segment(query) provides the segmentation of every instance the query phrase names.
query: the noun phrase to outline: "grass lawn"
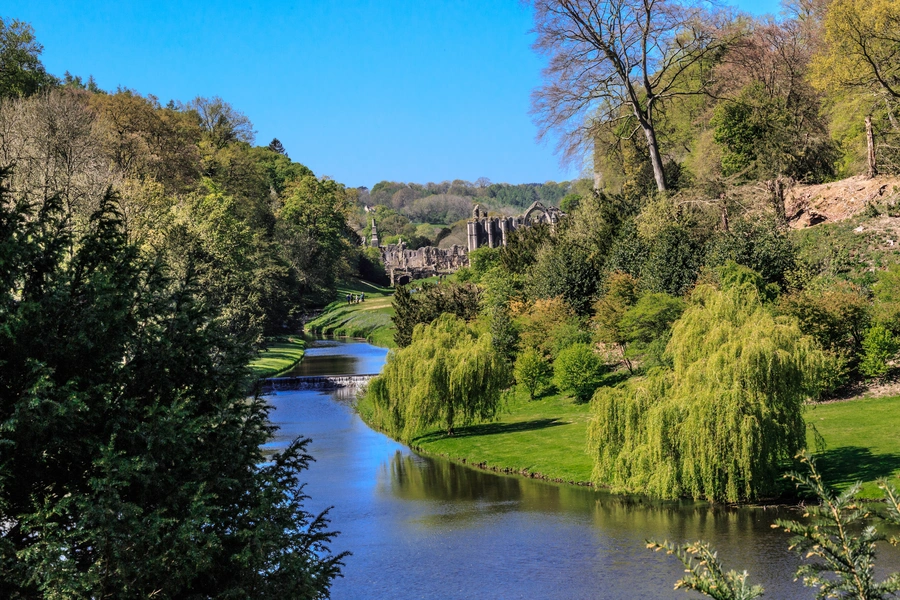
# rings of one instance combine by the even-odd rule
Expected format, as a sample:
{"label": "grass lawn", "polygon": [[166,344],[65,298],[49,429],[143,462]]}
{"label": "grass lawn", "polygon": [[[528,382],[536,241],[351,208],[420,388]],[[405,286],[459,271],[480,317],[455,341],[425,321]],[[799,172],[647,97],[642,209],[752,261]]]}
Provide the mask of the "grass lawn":
{"label": "grass lawn", "polygon": [[[353,280],[338,285],[338,300],[328,305],[320,316],[306,324],[306,329],[312,332],[329,335],[364,338],[371,343],[383,347],[394,347],[393,337],[395,330],[392,323],[393,309],[391,304],[392,288],[379,286],[360,280]],[[349,305],[344,298],[348,294],[365,293],[366,298],[364,302]]]}
{"label": "grass lawn", "polygon": [[[569,396],[552,395],[531,402],[524,391],[516,390],[507,400],[505,409],[494,422],[459,428],[449,438],[442,429],[432,431],[413,440],[410,445],[425,452],[496,470],[542,476],[551,480],[565,482],[585,482],[591,480],[592,460],[586,451],[588,422],[590,418],[590,404],[576,405]],[[805,416],[808,423],[814,425],[825,441],[826,447],[815,455],[821,472],[830,485],[843,490],[857,480],[864,482],[860,498],[881,498],[875,480],[888,477],[900,488],[900,397],[855,400],[811,406]],[[815,450],[814,435],[810,429],[807,445]],[[361,415],[365,417],[366,408],[361,405]]]}
{"label": "grass lawn", "polygon": [[591,458],[586,452],[587,426],[590,411],[589,404],[575,404],[570,396],[554,395],[531,401],[523,390],[516,390],[507,400],[506,409],[496,422],[457,428],[453,436],[449,437],[442,431],[435,431],[413,440],[411,444],[427,453],[442,455],[451,459],[517,473],[539,475],[554,481],[578,483],[590,481],[592,466]]}
{"label": "grass lawn", "polygon": [[266,349],[261,352],[249,365],[257,378],[272,377],[288,370],[298,363],[304,355],[306,343],[302,338],[295,337],[274,341],[268,344]]}
{"label": "grass lawn", "polygon": [[[887,478],[896,486],[900,488],[900,397],[867,398],[831,403],[810,407],[805,416],[807,423],[815,426],[826,442],[825,449],[815,454],[818,465],[826,482],[840,490],[857,481],[865,482],[859,497],[868,498],[882,498],[875,482],[880,478]],[[808,435],[808,447],[816,449],[812,431]]]}

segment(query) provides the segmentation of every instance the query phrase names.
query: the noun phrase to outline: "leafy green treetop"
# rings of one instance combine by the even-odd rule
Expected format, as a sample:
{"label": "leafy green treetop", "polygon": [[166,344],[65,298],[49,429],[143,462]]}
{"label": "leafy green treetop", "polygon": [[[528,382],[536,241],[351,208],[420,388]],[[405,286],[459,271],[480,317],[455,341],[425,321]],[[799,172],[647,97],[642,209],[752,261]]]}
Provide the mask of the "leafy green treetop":
{"label": "leafy green treetop", "polygon": [[248,348],[229,332],[214,303],[199,292],[198,261],[189,252],[177,269],[160,253],[145,259],[127,240],[115,197],[107,193],[84,233],[76,236],[57,196],[38,204],[0,189],[0,445],[0,596],[8,598],[246,597],[261,598],[324,598],[340,569],[342,556],[331,554],[325,516],[306,512],[299,475],[311,460],[304,440],[295,440],[283,452],[264,457],[261,447],[274,433],[264,400],[246,397]]}
{"label": "leafy green treetop", "polygon": [[36,39],[31,25],[15,19],[4,19],[0,16],[0,98],[29,96],[50,85],[55,84],[55,78],[48,74],[40,60],[43,47]]}

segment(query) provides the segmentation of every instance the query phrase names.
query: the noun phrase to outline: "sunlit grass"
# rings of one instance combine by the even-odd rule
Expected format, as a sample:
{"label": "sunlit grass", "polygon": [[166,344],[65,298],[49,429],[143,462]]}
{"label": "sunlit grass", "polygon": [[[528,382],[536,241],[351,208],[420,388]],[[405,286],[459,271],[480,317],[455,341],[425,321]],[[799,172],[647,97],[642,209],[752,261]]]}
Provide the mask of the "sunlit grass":
{"label": "sunlit grass", "polygon": [[[413,440],[412,445],[427,453],[503,471],[540,475],[552,480],[571,482],[587,482],[591,478],[592,460],[587,451],[587,424],[590,418],[590,404],[575,404],[570,397],[555,394],[530,402],[525,392],[517,390],[508,397],[505,409],[494,422],[458,428],[453,436],[447,436],[443,429],[437,428]],[[825,441],[825,447],[814,454],[820,469],[829,485],[842,490],[857,481],[863,482],[861,498],[881,498],[876,481],[886,477],[900,488],[900,397],[863,399],[812,406],[807,409],[805,417],[809,425],[808,446],[816,451],[813,425]]]}
{"label": "sunlit grass", "polygon": [[[391,318],[395,312],[390,301],[394,289],[375,285],[361,280],[352,280],[338,285],[338,300],[328,305],[320,316],[306,324],[306,329],[311,332],[328,335],[362,338],[375,345],[383,347],[394,347],[394,327]],[[348,293],[353,294],[365,293],[365,302],[348,304],[345,298]]]}
{"label": "sunlit grass", "polygon": [[816,460],[824,479],[830,485],[839,489],[845,488],[857,481],[864,482],[860,496],[864,498],[882,498],[875,482],[880,478],[886,478],[900,488],[900,397],[884,397],[852,400],[813,406],[807,409],[805,417],[810,429],[808,433],[808,444],[811,449],[816,450],[813,427],[821,434],[826,444],[825,448],[815,453]]}
{"label": "sunlit grass", "polygon": [[256,378],[272,377],[288,370],[298,363],[304,355],[306,343],[302,338],[292,337],[282,340],[278,340],[268,343],[266,349],[262,350],[256,358],[250,362],[250,366]]}
{"label": "sunlit grass", "polygon": [[413,440],[412,444],[426,452],[491,468],[538,476],[556,481],[582,483],[590,481],[592,466],[591,457],[586,453],[587,425],[590,416],[589,404],[575,404],[571,396],[553,395],[531,401],[525,391],[517,390],[509,394],[504,411],[495,422],[457,428],[453,436],[447,436],[445,431],[439,429]]}

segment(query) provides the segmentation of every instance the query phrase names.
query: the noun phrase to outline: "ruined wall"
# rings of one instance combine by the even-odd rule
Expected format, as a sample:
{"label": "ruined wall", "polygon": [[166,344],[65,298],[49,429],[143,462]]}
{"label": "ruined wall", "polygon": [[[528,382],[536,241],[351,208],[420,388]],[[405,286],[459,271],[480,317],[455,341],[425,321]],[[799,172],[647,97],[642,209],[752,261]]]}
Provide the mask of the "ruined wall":
{"label": "ruined wall", "polygon": [[420,279],[445,274],[449,274],[469,264],[467,249],[456,244],[449,248],[425,247],[413,250],[407,249],[402,241],[398,244],[391,244],[380,247],[383,263],[393,285],[403,284],[415,279]]}
{"label": "ruined wall", "polygon": [[521,216],[511,217],[488,217],[487,212],[482,210],[479,204],[474,206],[473,216],[467,223],[468,250],[471,251],[481,247],[497,247],[507,245],[507,235],[517,229],[531,226],[538,223],[547,223],[552,229],[565,214],[555,207],[546,207],[539,202],[534,202]]}

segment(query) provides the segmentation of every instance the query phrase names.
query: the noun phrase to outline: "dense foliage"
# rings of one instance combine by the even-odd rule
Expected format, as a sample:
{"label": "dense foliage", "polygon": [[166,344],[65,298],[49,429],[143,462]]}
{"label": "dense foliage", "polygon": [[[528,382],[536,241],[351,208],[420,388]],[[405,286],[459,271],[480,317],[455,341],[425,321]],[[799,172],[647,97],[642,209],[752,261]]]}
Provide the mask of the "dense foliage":
{"label": "dense foliage", "polygon": [[374,407],[374,423],[395,437],[408,441],[431,426],[441,425],[451,436],[456,426],[492,418],[500,406],[500,393],[508,381],[507,365],[494,349],[490,334],[476,335],[464,321],[450,314],[443,314],[428,325],[420,324],[415,327],[410,345],[389,354],[383,373],[370,383],[367,393]]}
{"label": "dense foliage", "polygon": [[187,265],[169,265],[163,256],[147,257],[127,237],[117,198],[108,192],[82,229],[75,227],[58,196],[40,200],[0,189],[0,522],[0,589],[5,598],[252,597],[324,597],[342,562],[328,550],[331,534],[323,517],[303,510],[304,493],[297,477],[310,461],[305,440],[296,440],[283,452],[265,458],[260,447],[273,433],[264,401],[246,396],[248,346],[230,330],[234,318],[204,294],[199,255],[186,255]]}
{"label": "dense foliage", "polygon": [[596,456],[595,480],[612,488],[670,497],[684,495],[716,501],[736,502],[777,493],[776,483],[781,463],[804,447],[806,431],[802,415],[804,400],[815,391],[821,354],[812,339],[802,335],[796,321],[774,316],[762,305],[755,287],[745,285],[723,290],[702,286],[696,289],[683,316],[675,323],[667,350],[674,367],[660,368],[619,388],[598,390],[593,402],[593,418],[590,428],[591,447]]}
{"label": "dense foliage", "polygon": [[[879,515],[857,502],[855,498],[859,491],[858,483],[838,495],[826,485],[809,455],[799,457],[808,467],[808,473],[792,473],[788,475],[800,487],[812,494],[816,502],[807,505],[802,520],[778,520],[775,526],[792,535],[791,547],[807,561],[798,568],[797,575],[807,586],[817,588],[816,600],[832,598],[852,598],[862,600],[884,600],[895,597],[900,589],[900,573],[894,573],[879,582],[876,576],[876,544],[888,538],[874,527],[879,520],[895,526],[900,522],[900,496],[894,487],[885,482],[880,484],[887,507],[885,514]],[[697,591],[716,600],[749,600],[763,596],[762,586],[748,584],[748,572],[725,571],[714,550],[705,541],[682,545],[666,542],[649,542],[647,547],[674,555],[684,564],[686,574],[674,587]]]}
{"label": "dense foliage", "polygon": [[394,315],[393,320],[396,330],[394,339],[398,347],[406,347],[412,342],[415,326],[430,323],[446,312],[467,321],[473,319],[478,313],[481,292],[476,286],[469,284],[450,283],[440,284],[419,283],[415,287],[411,285],[398,288],[393,298]]}
{"label": "dense foliage", "polygon": [[265,454],[261,448],[274,434],[265,402],[251,394],[246,363],[268,334],[297,330],[303,311],[333,298],[336,280],[359,268],[361,251],[346,218],[355,193],[289,159],[281,143],[255,148],[251,120],[218,97],[162,105],[152,96],[121,89],[112,94],[67,73],[62,81],[45,73],[31,26],[14,20],[0,20],[0,283],[0,596],[14,598],[326,597],[344,556],[331,553],[326,518],[306,512],[300,475],[310,462],[306,439],[295,440],[281,453]]}

